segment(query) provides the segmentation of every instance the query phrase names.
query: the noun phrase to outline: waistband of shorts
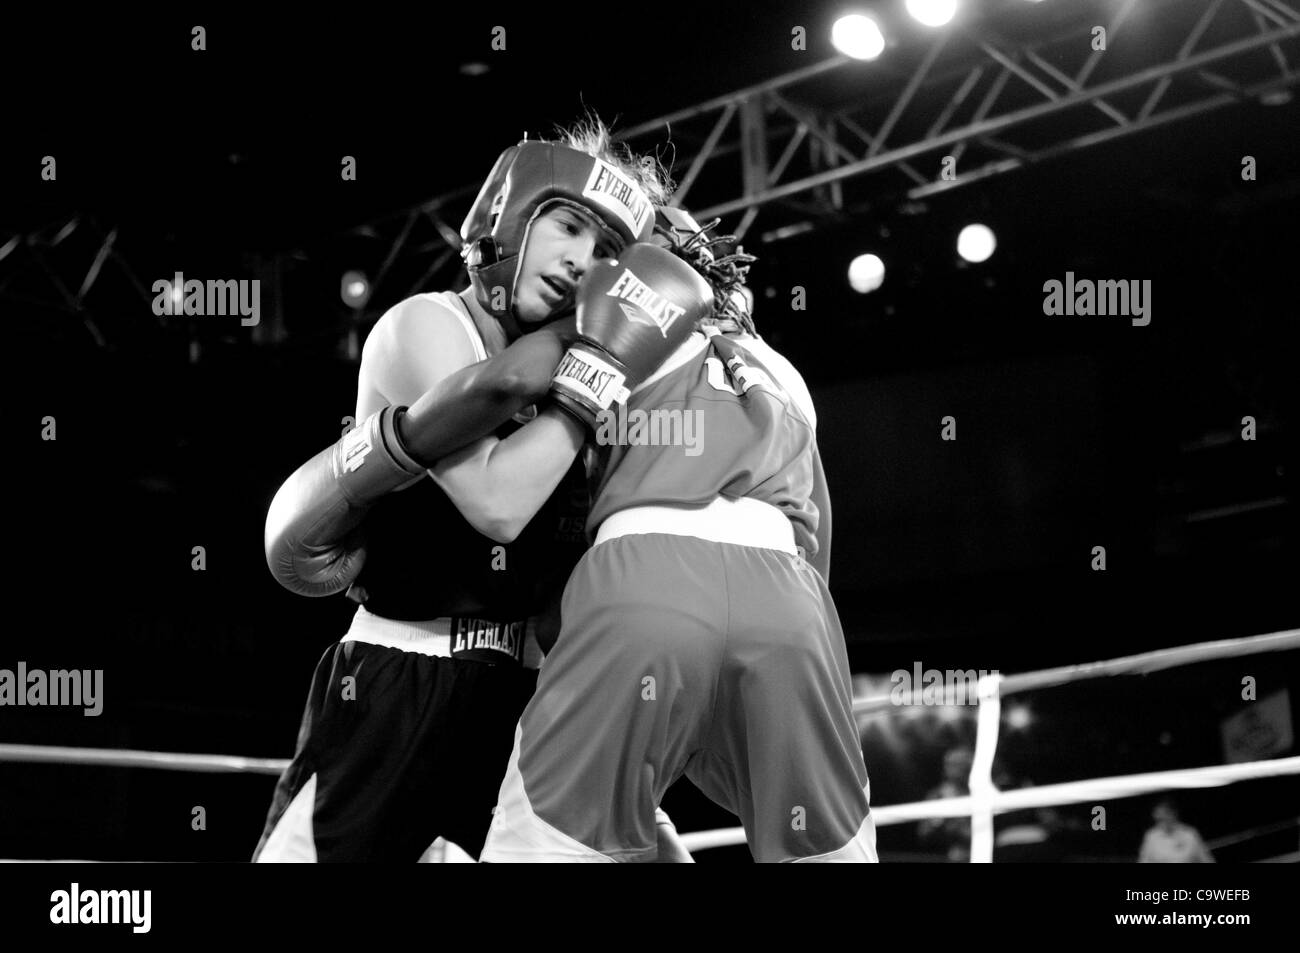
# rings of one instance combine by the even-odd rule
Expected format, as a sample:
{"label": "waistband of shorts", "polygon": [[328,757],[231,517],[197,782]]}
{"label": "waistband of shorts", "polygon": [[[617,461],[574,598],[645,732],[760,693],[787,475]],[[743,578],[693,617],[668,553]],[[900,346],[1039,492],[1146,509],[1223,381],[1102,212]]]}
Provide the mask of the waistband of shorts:
{"label": "waistband of shorts", "polygon": [[[363,605],[358,607],[348,631],[340,642],[356,641],[436,657],[453,658],[453,637],[456,620],[452,616],[420,621],[394,620],[370,612]],[[536,636],[536,621],[530,618],[524,621],[524,640],[521,664],[526,668],[536,669],[540,666],[542,655]],[[503,661],[510,658],[505,653],[501,653]]]}
{"label": "waistband of shorts", "polygon": [[793,526],[783,511],[772,505],[749,497],[735,498],[718,497],[704,506],[642,506],[621,510],[608,517],[600,526],[595,539],[595,545],[626,535],[645,534],[669,534],[695,537],[716,542],[778,550],[793,555],[797,554]]}

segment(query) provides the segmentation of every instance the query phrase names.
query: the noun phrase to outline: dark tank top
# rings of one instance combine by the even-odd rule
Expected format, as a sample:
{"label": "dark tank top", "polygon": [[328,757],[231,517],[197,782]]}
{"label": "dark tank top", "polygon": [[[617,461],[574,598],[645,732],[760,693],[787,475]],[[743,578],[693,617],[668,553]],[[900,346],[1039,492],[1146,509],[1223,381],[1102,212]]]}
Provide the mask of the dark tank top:
{"label": "dark tank top", "polygon": [[[584,528],[589,501],[586,474],[580,455],[555,491],[514,542],[502,545],[476,531],[432,478],[426,477],[408,489],[381,498],[365,519],[366,561],[348,596],[376,614],[394,620],[417,621],[449,616],[504,622],[518,621],[541,612],[566,583],[569,574],[587,547]],[[521,426],[513,421],[498,429],[496,436],[503,439]]]}

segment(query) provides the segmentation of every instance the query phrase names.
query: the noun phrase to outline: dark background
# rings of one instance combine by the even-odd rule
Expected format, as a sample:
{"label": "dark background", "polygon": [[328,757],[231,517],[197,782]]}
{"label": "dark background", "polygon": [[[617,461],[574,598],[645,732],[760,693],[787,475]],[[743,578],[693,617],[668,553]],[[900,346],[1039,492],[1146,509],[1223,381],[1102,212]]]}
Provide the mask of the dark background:
{"label": "dark background", "polygon": [[[209,13],[122,23],[112,18],[17,23],[0,40],[13,94],[0,163],[0,244],[19,234],[23,244],[0,262],[0,313],[11,344],[3,416],[10,439],[10,619],[0,638],[0,667],[105,669],[105,714],[91,719],[52,709],[0,708],[0,741],[289,757],[314,662],[347,627],[350,602],[295,598],[273,582],[262,561],[261,526],[272,493],[297,464],[338,437],[354,405],[356,364],[348,349],[422,274],[420,255],[405,258],[359,316],[337,297],[344,268],[374,269],[387,245],[364,227],[462,185],[472,191],[445,215],[454,229],[496,154],[526,131],[539,136],[590,107],[624,128],[827,57],[832,7],[750,4],[690,7],[688,28],[652,31],[682,11],[653,12],[647,30],[603,7],[440,20],[434,14],[278,21]],[[748,237],[759,329],[803,371],[819,410],[821,448],[835,504],[834,590],[855,673],[927,666],[1020,671],[1296,627],[1295,344],[1300,105],[1246,102],[914,203],[893,182],[866,178],[862,213],[823,217],[808,235],[764,243],[761,234],[790,209],[765,209]],[[0,763],[0,856],[242,860],[256,843],[272,778]],[[1221,763],[1217,720],[1238,709],[1242,675],[1259,677],[1261,695],[1298,683],[1295,652],[1032,694],[1035,723],[1000,749],[1010,771],[1036,783]],[[145,288],[161,277],[262,277],[263,326],[241,329],[237,318],[156,319],[124,270],[109,262],[79,312],[69,313],[35,253],[73,290],[109,229]],[[917,800],[937,781],[943,748],[970,733],[970,720],[929,721],[908,729],[901,748],[865,750],[877,804]],[[1294,816],[1297,786],[1289,779],[1185,794],[1184,813],[1208,838]],[[1042,283],[1077,276],[1152,280],[1153,320],[1142,329],[1121,317],[1044,317]],[[1072,856],[1133,857],[1145,826],[1149,798],[1113,802],[1110,832],[1070,846]],[[958,228],[973,220],[993,227],[1000,247],[984,265],[960,266],[952,249]],[[666,802],[684,831],[734,823],[681,785]],[[859,297],[844,280],[849,259],[870,249],[891,268],[879,292]],[[700,180],[689,205],[733,198],[739,182]],[[817,93],[833,103],[858,94],[853,66]],[[882,849],[917,857],[909,829],[887,828]],[[1023,30],[1047,29],[1069,14],[1049,0]],[[790,24],[808,26],[809,52],[789,50]],[[208,51],[189,50],[189,26],[208,27]],[[508,53],[490,52],[490,28],[508,27]],[[339,181],[340,156],[357,157],[358,181]],[[57,156],[58,181],[39,181],[41,156]],[[58,419],[57,442],[35,438],[44,415]],[[208,831],[190,831],[191,806],[207,807]],[[958,441],[939,440],[942,416],[958,418]],[[1239,440],[1242,416],[1257,418],[1258,440]],[[1257,157],[1259,181],[1240,180],[1245,154]],[[1094,545],[1107,547],[1107,572],[1089,569]],[[792,287],[807,289],[807,311],[789,310]],[[190,570],[194,545],[207,548],[207,571]],[[1021,16],[1007,4],[987,4],[988,16]],[[459,72],[475,60],[492,66],[482,77]]]}

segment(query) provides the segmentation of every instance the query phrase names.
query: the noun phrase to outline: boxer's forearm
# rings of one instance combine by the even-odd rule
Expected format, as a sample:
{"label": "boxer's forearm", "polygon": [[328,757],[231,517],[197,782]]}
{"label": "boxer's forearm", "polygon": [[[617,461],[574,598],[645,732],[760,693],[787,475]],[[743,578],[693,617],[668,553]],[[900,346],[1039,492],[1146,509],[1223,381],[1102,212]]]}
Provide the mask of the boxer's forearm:
{"label": "boxer's forearm", "polygon": [[457,370],[429,389],[407,411],[384,407],[354,431],[304,464],[282,485],[269,510],[264,535],[265,554],[272,573],[288,590],[307,595],[330,595],[347,587],[361,570],[366,555],[359,528],[370,505],[379,498],[422,476],[424,469],[454,451],[484,436],[545,394],[563,348],[558,337],[543,331],[522,339],[492,359]]}
{"label": "boxer's forearm", "polygon": [[535,419],[504,440],[486,438],[444,458],[429,471],[469,523],[480,532],[499,542],[507,543],[513,541],[556,489],[584,444],[588,432],[572,416],[556,407],[547,407]]}
{"label": "boxer's forearm", "polygon": [[454,451],[490,434],[522,409],[539,400],[546,394],[552,373],[564,351],[558,336],[542,330],[521,338],[493,358],[461,369],[430,388],[398,418],[397,429],[405,450],[426,466],[431,466]]}

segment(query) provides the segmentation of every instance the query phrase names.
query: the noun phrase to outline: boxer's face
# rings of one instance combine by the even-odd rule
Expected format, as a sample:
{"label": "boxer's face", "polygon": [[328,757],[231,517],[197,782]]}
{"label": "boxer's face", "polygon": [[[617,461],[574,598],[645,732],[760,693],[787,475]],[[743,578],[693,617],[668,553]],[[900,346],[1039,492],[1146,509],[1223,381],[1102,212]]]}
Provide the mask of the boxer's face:
{"label": "boxer's face", "polygon": [[616,241],[588,215],[568,206],[554,206],[538,217],[530,230],[515,288],[514,315],[524,324],[539,323],[573,307],[576,286],[595,261],[615,257],[619,250]]}

